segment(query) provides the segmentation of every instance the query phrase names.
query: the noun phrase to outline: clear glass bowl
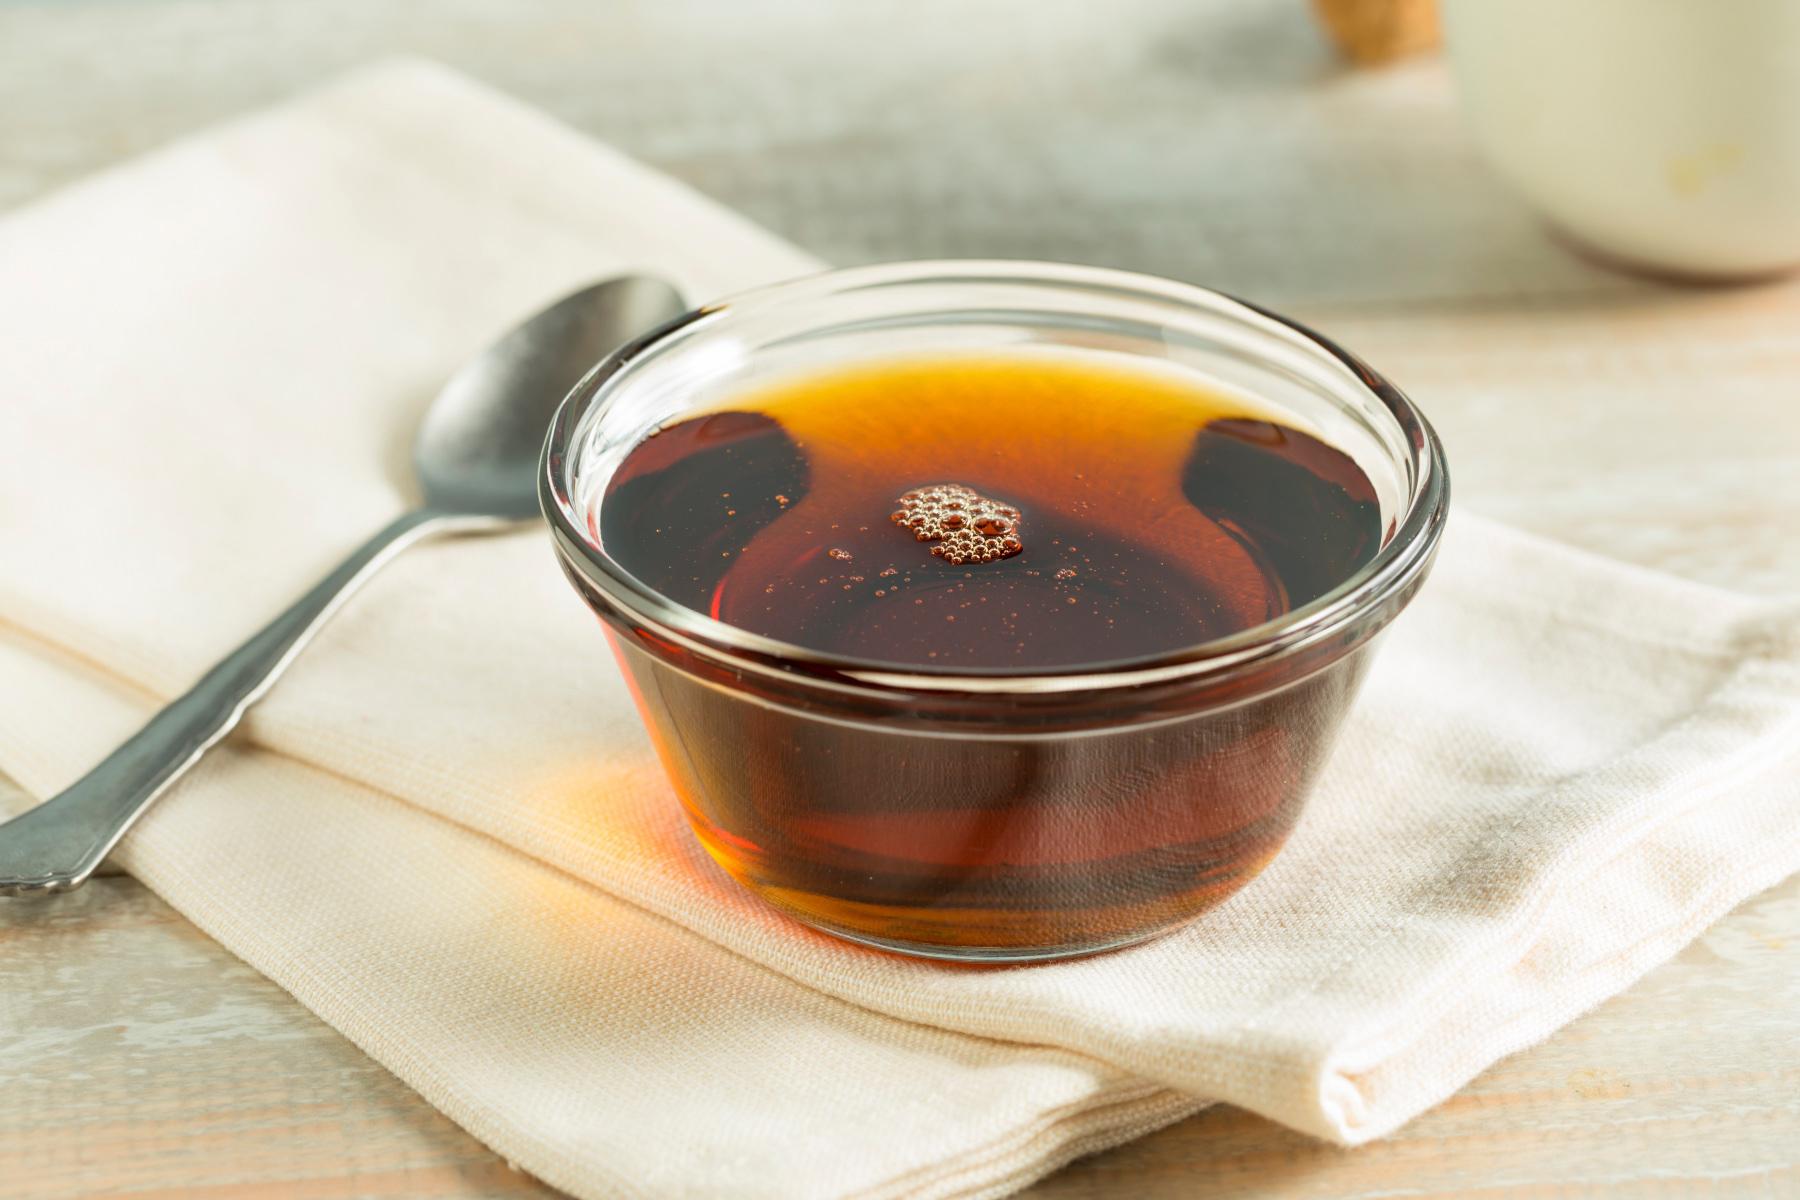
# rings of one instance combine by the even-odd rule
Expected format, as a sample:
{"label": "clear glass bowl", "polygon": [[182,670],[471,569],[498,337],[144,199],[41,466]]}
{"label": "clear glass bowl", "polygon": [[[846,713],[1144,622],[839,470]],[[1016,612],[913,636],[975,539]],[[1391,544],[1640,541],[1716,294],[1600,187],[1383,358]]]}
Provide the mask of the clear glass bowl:
{"label": "clear glass bowl", "polygon": [[[1283,845],[1368,664],[1372,641],[1423,583],[1440,537],[1449,491],[1441,447],[1429,424],[1403,395],[1353,356],[1291,321],[1202,288],[1115,271],[1031,262],[902,263],[827,273],[737,296],[698,310],[610,355],[564,401],[548,437],[540,490],[559,559],[576,589],[604,622],[653,740],[702,845],[730,875],[802,922],[852,940],[910,954],[962,960],[1021,961],[1088,953],[1136,942],[1196,915],[1247,883]],[[607,482],[626,453],[657,428],[785,375],[914,353],[1036,346],[1187,371],[1207,387],[1243,395],[1352,456],[1374,485],[1387,535],[1376,556],[1325,596],[1248,631],[1162,655],[1041,672],[907,669],[837,657],[739,630],[658,595],[612,558],[597,533]]]}

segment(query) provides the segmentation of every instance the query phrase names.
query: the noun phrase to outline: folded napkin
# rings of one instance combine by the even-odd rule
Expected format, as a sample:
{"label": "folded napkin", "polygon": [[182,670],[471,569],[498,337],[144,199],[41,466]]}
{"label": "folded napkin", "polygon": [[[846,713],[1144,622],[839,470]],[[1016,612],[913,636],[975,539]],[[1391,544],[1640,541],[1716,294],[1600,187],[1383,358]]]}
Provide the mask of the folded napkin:
{"label": "folded napkin", "polygon": [[[1345,1144],[1381,1135],[1640,975],[1744,897],[1800,867],[1800,612],[1594,559],[1459,513],[1430,586],[1394,627],[1291,844],[1252,885],[1176,934],[1113,955],[1035,968],[960,970],[871,952],[798,928],[735,887],[696,850],[592,620],[560,578],[542,532],[427,544],[405,554],[344,611],[244,726],[135,829],[116,856],[125,867],[510,1160],[577,1195],[1000,1195],[1065,1161],[1223,1099]],[[83,184],[0,224],[0,768],[43,795],[62,787],[406,502],[396,465],[421,408],[450,369],[519,316],[588,279],[637,268],[667,275],[696,298],[812,268],[805,257],[676,185],[438,68],[389,65]]]}

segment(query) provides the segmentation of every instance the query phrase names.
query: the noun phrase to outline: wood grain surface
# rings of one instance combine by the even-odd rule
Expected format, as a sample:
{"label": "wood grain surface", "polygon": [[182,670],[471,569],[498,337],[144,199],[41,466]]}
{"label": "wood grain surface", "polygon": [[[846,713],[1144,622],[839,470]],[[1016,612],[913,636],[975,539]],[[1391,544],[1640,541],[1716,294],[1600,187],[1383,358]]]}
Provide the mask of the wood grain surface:
{"label": "wood grain surface", "polygon": [[[707,191],[831,260],[982,254],[1091,261],[1175,275],[1250,295],[1326,327],[1408,387],[1445,434],[1462,504],[1615,556],[1747,591],[1800,592],[1800,288],[1679,291],[1600,271],[1557,247],[1476,161],[1437,63],[1356,75],[1336,66],[1300,0],[860,1],[856,4],[447,0],[392,5],[346,0],[0,0],[0,208],[21,204],[77,177],[386,53],[423,53],[493,82]],[[114,876],[45,904],[0,903],[0,1197],[466,1197],[552,1194],[471,1140],[361,1053],[131,880]],[[1800,1196],[1800,879],[1742,905],[1674,960],[1546,1042],[1499,1064],[1388,1141],[1346,1153],[1225,1107],[1058,1172],[1031,1193],[1047,1197]]]}

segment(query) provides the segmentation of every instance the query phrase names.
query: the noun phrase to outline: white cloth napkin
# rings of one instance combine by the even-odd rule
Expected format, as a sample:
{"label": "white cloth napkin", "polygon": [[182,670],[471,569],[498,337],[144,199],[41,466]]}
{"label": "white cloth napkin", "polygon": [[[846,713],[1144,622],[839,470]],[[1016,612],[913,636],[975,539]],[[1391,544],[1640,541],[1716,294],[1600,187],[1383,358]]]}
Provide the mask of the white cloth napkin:
{"label": "white cloth napkin", "polygon": [[[117,855],[127,868],[502,1154],[577,1195],[1001,1195],[1079,1153],[1133,1137],[1218,1098],[1345,1144],[1381,1135],[1635,978],[1737,902],[1800,866],[1800,612],[1600,561],[1459,514],[1431,584],[1389,635],[1333,759],[1289,846],[1254,884],[1182,931],[1126,952],[1038,968],[958,970],[868,952],[798,928],[737,889],[695,850],[592,620],[560,578],[542,532],[430,544],[406,553],[339,617],[234,737],[145,819]],[[810,260],[678,186],[438,68],[390,65],[92,180],[0,224],[0,767],[42,795],[63,786],[405,503],[399,465],[415,417],[449,369],[518,317],[581,282],[628,269],[663,272],[696,298],[809,269]]]}

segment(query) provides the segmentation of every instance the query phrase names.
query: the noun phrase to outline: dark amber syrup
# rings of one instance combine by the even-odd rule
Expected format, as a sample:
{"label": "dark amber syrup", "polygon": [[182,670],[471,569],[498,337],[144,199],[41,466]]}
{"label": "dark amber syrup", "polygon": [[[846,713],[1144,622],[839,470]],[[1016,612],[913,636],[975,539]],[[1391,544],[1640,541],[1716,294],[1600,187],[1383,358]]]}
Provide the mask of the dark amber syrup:
{"label": "dark amber syrup", "polygon": [[[798,378],[664,427],[626,455],[599,505],[598,535],[611,557],[665,597],[741,629],[863,663],[971,675],[1040,675],[1140,661],[1248,630],[1320,597],[1345,581],[1380,548],[1383,524],[1372,484],[1350,457],[1307,432],[1177,374],[1023,352],[1014,357],[913,359]],[[627,656],[638,686],[658,689],[650,725],[709,852],[775,902],[853,934],[914,945],[1041,946],[1058,938],[1092,943],[1195,907],[1196,894],[1231,891],[1277,849],[1296,812],[1306,746],[1342,699],[1296,687],[1277,700],[1143,744],[1099,738],[972,739],[856,730],[660,679],[661,666]]]}

